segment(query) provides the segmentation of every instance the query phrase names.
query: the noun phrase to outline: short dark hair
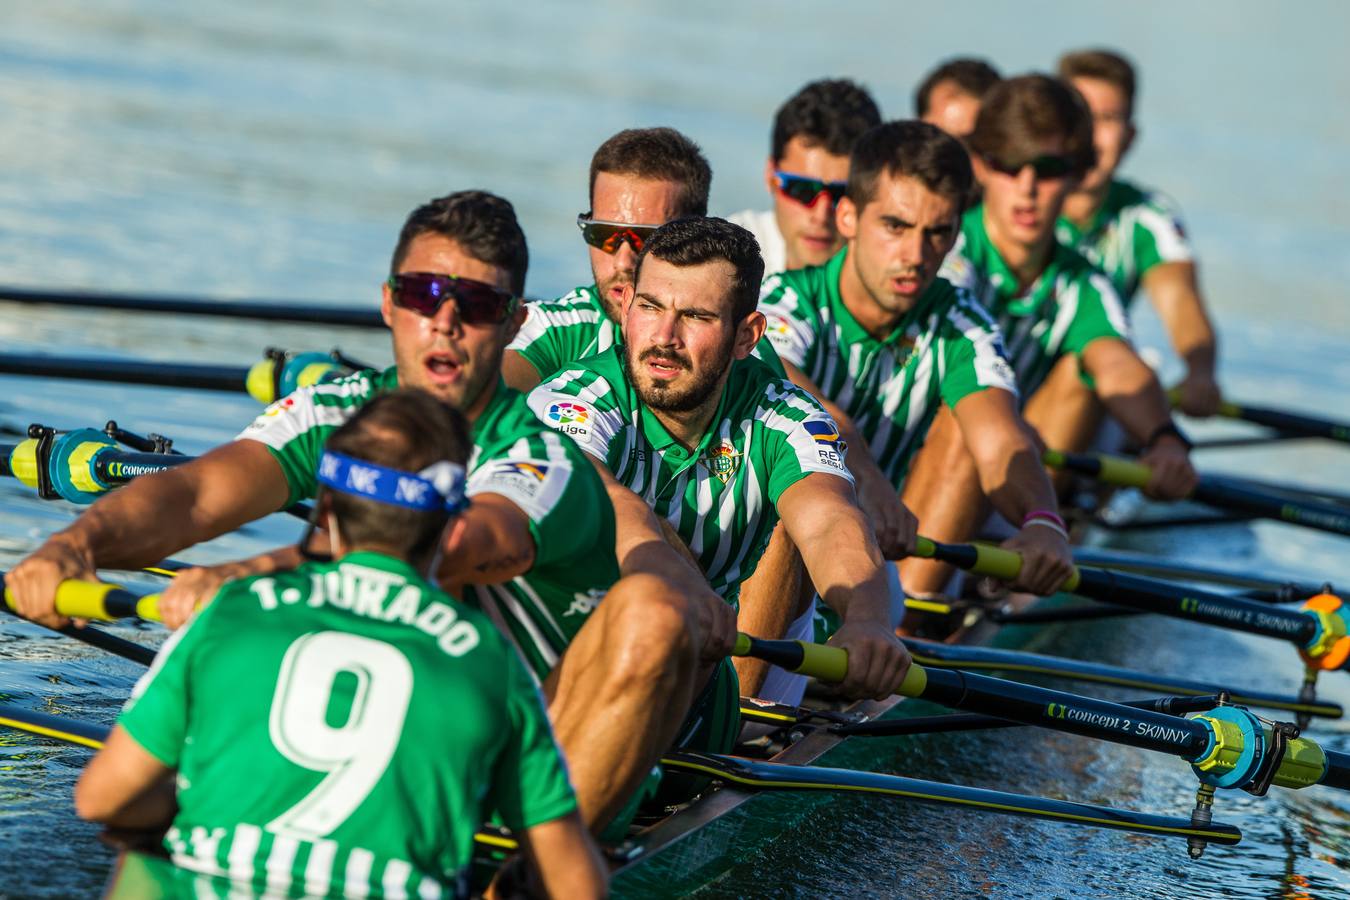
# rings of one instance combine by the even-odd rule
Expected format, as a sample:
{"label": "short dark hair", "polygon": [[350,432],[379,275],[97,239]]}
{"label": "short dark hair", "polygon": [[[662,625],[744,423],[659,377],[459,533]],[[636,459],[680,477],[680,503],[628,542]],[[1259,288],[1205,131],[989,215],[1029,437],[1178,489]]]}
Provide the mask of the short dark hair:
{"label": "short dark hair", "polygon": [[981,100],[989,90],[1001,80],[999,72],[986,60],[974,58],[955,58],[945,61],[927,75],[916,90],[914,100],[916,117],[923,117],[929,112],[932,93],[940,83],[952,80],[964,93]]}
{"label": "short dark hair", "polygon": [[1127,58],[1115,52],[1104,49],[1094,49],[1067,53],[1060,58],[1058,66],[1059,77],[1067,81],[1076,78],[1097,79],[1111,84],[1125,95],[1127,108],[1132,116],[1137,82],[1135,69]]}
{"label": "short dark hair", "polygon": [[680,267],[699,265],[718,260],[728,261],[736,272],[729,292],[732,302],[732,321],[738,323],[757,309],[764,269],[764,263],[758,243],[750,231],[720,218],[712,217],[688,217],[665,223],[647,240],[637,258],[634,275],[634,285],[638,282],[643,261],[650,256]]}
{"label": "short dark hair", "polygon": [[1041,74],[1030,74],[1006,80],[995,86],[983,100],[974,130],[967,140],[972,152],[983,156],[1002,157],[1025,157],[1035,152],[1037,143],[1058,138],[1063,140],[1066,154],[1073,163],[1075,172],[1080,175],[1092,168],[1096,160],[1093,138],[1093,122],[1085,102],[1078,92],[1057,78]]}
{"label": "short dark hair", "polygon": [[936,126],[916,120],[888,122],[870,130],[858,140],[851,155],[847,195],[860,212],[874,198],[878,180],[883,173],[895,177],[914,177],[927,189],[953,201],[959,210],[964,208],[972,190],[973,176],[967,152],[958,140]]}
{"label": "short dark hair", "polygon": [[811,82],[803,87],[780,107],[775,116],[771,137],[771,151],[774,162],[782,159],[788,143],[794,138],[800,138],[809,145],[822,147],[830,154],[842,156],[849,154],[854,144],[861,135],[882,122],[878,106],[865,88],[849,79],[826,79]]}
{"label": "short dark hair", "polygon": [[[472,448],[468,425],[463,415],[421,388],[404,388],[369,401],[331,435],[325,447],[354,458],[414,473],[444,459],[465,466]],[[341,538],[349,545],[375,543],[404,551],[410,560],[425,558],[434,550],[448,520],[447,512],[417,510],[337,491],[324,489],[340,525]]]}
{"label": "short dark hair", "polygon": [[508,270],[513,293],[523,295],[528,262],[527,242],[510,202],[489,192],[478,190],[467,190],[457,192],[429,201],[413,211],[404,224],[392,257],[390,274],[398,274],[412,242],[422,234],[433,233],[455,240],[468,254],[478,261]]}
{"label": "short dark hair", "polygon": [[594,154],[590,165],[588,195],[592,200],[597,176],[601,173],[632,176],[645,179],[670,181],[680,185],[676,216],[703,216],[707,213],[712,174],[709,164],[698,145],[676,129],[665,127],[621,130],[602,144]]}

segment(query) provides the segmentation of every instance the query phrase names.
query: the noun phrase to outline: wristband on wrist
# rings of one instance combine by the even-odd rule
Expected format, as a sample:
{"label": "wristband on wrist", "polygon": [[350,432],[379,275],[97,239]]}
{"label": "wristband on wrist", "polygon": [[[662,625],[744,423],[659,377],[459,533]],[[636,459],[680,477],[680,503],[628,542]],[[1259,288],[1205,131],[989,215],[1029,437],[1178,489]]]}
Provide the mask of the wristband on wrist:
{"label": "wristband on wrist", "polygon": [[1068,531],[1061,525],[1049,519],[1043,518],[1035,518],[1025,522],[1023,527],[1039,526],[1047,528],[1057,533],[1067,542],[1069,539]]}
{"label": "wristband on wrist", "polygon": [[1027,513],[1023,521],[1023,525],[1029,524],[1033,520],[1046,520],[1055,524],[1061,528],[1068,528],[1062,517],[1052,510],[1038,509]]}
{"label": "wristband on wrist", "polygon": [[1167,422],[1157,427],[1149,436],[1143,446],[1144,451],[1151,450],[1161,437],[1170,436],[1178,440],[1188,451],[1193,447],[1192,443],[1170,418]]}

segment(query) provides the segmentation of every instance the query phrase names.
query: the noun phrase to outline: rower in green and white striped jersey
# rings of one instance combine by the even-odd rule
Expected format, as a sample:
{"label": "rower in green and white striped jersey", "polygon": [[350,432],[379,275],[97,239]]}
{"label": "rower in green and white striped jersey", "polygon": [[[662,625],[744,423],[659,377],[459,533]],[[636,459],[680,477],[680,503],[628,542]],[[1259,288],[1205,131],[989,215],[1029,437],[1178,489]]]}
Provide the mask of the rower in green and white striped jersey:
{"label": "rower in green and white striped jersey", "polygon": [[919,449],[941,402],[953,408],[966,396],[992,386],[1016,394],[1015,378],[1003,352],[1000,334],[986,311],[967,293],[938,277],[884,339],[873,337],[848,310],[840,296],[840,276],[849,251],[845,247],[825,265],[773,274],[764,280],[759,308],[768,321],[766,333],[782,359],[796,367],[831,401],[843,409],[868,444],[873,457],[898,491],[914,453]]}
{"label": "rower in green and white striped jersey", "polygon": [[1046,268],[1028,289],[1019,292],[1018,280],[990,239],[984,223],[984,208],[982,204],[968,211],[963,217],[960,239],[946,258],[939,274],[959,287],[969,290],[995,318],[1003,335],[1006,350],[1024,400],[1034,394],[1059,359],[1070,352],[1080,356],[1089,343],[1102,337],[1128,340],[1129,328],[1119,296],[1109,280],[1078,252],[1061,243],[1056,243]]}
{"label": "rower in green and white striped jersey", "polygon": [[668,521],[697,559],[713,591],[735,605],[741,583],[752,574],[779,518],[775,505],[783,491],[813,472],[825,473],[852,481],[843,461],[844,449],[833,421],[812,396],[783,379],[758,359],[734,360],[715,413],[698,446],[687,451],[642,402],[626,375],[619,347],[570,364],[530,393],[528,403],[541,421],[572,437],[585,452],[603,461],[620,482],[646,501],[658,516]]}
{"label": "rower in green and white striped jersey", "polygon": [[[467,896],[474,832],[494,807],[511,829],[527,828],[574,812],[576,804],[537,689],[507,643],[486,618],[429,585],[408,564],[382,554],[361,552],[332,563],[308,563],[294,571],[230,582],[193,621],[170,638],[136,689],[118,724],[161,764],[178,770],[178,813],[164,840],[176,864],[187,871],[270,887],[286,897],[293,888],[312,896],[441,898]],[[339,726],[324,718],[330,706],[338,711]],[[456,641],[441,639],[453,622]],[[426,740],[435,740],[437,752],[427,753]]]}
{"label": "rower in green and white striped jersey", "polygon": [[[544,680],[605,592],[620,577],[614,554],[614,514],[599,477],[571,441],[562,440],[535,420],[522,396],[499,382],[486,409],[473,424],[474,451],[469,466],[468,494],[501,494],[528,515],[537,553],[531,570],[505,584],[467,586],[464,599],[482,608],[508,634],[537,678]],[[319,457],[327,437],[369,399],[398,387],[396,367],[383,371],[365,370],[336,381],[300,390],[268,407],[238,438],[263,442],[281,466],[290,488],[290,504],[314,495]],[[576,563],[584,554],[586,565]]]}
{"label": "rower in green and white striped jersey", "polygon": [[[560,370],[569,363],[601,353],[622,343],[622,333],[618,324],[610,318],[599,298],[597,286],[593,285],[579,287],[558,299],[533,301],[528,304],[528,314],[520,330],[506,350],[520,354],[541,377]],[[753,354],[766,362],[782,378],[785,374],[773,345],[766,337],[756,345]]]}
{"label": "rower in green and white striped jersey", "polygon": [[1060,243],[1074,248],[1108,276],[1128,309],[1132,303],[1143,278],[1153,267],[1164,263],[1193,261],[1194,255],[1177,210],[1171,201],[1160,193],[1144,190],[1126,181],[1112,180],[1102,203],[1087,228],[1081,229],[1063,215],[1056,224],[1056,236]]}

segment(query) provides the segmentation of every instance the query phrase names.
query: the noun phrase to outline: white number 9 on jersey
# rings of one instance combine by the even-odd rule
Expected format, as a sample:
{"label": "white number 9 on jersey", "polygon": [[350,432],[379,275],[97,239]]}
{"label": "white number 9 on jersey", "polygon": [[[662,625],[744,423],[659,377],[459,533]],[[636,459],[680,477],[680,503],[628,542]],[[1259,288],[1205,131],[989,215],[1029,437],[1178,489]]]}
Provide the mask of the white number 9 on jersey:
{"label": "white number 9 on jersey", "polygon": [[[266,825],[266,830],[308,840],[320,839],[339,827],[363,802],[384,773],[398,745],[413,687],[413,668],[404,654],[390,644],[348,633],[331,631],[304,635],[292,643],[284,656],[270,711],[269,732],[273,744],[286,759],[306,769],[327,772],[327,776],[299,802]],[[348,720],[338,728],[328,724],[327,714],[336,680],[343,672],[356,678]]]}

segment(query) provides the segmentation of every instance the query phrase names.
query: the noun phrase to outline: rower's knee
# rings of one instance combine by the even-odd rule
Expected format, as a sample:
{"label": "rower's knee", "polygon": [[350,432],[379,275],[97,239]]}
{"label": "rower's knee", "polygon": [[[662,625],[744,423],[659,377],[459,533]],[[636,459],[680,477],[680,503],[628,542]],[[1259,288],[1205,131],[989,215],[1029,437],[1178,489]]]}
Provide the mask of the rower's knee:
{"label": "rower's knee", "polygon": [[685,677],[696,661],[693,614],[689,601],[662,579],[647,575],[633,575],[624,578],[607,593],[605,600],[607,649],[612,655],[607,674],[615,680],[648,682]]}

